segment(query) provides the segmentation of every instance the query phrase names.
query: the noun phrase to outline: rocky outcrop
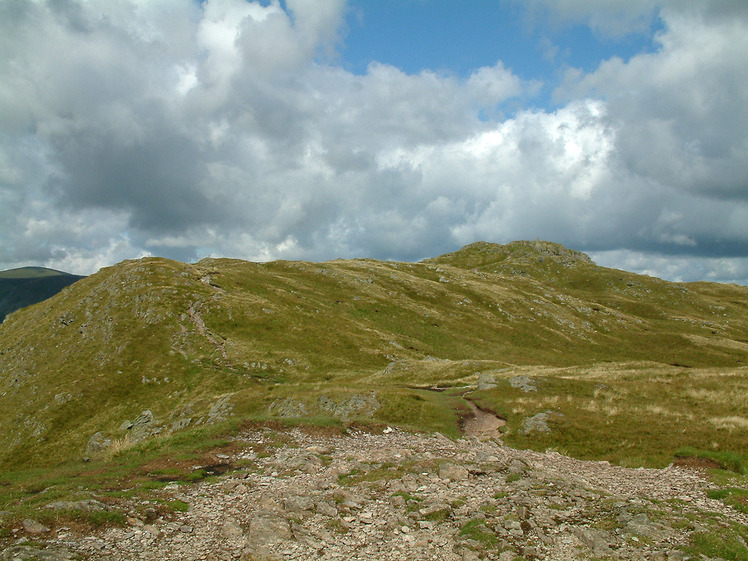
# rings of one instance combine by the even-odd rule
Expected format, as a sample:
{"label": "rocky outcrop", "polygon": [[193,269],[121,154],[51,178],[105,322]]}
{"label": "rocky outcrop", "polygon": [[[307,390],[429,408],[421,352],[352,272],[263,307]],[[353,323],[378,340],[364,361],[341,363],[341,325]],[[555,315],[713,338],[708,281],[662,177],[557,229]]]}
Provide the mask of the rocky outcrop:
{"label": "rocky outcrop", "polygon": [[92,457],[100,454],[112,445],[112,440],[104,435],[101,431],[93,434],[87,443],[84,454],[85,457]]}

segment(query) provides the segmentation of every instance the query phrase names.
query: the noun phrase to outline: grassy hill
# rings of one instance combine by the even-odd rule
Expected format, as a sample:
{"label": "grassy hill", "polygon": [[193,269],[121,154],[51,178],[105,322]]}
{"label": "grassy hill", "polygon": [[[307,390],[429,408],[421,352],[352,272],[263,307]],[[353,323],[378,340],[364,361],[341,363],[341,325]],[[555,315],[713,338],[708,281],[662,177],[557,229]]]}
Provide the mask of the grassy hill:
{"label": "grassy hill", "polygon": [[19,309],[47,299],[83,277],[42,267],[24,267],[0,272],[0,323],[9,314]]}
{"label": "grassy hill", "polygon": [[[243,421],[323,424],[380,423],[458,435],[460,419],[468,413],[467,398],[507,419],[505,442],[541,450],[554,448],[580,457],[606,459],[627,465],[666,465],[684,447],[724,456],[744,457],[748,422],[748,287],[704,283],[682,284],[596,266],[586,255],[548,242],[516,242],[505,245],[476,243],[454,253],[412,264],[361,259],[315,263],[282,261],[260,264],[227,259],[207,259],[192,265],[156,258],[123,262],[77,282],[50,299],[14,313],[0,327],[0,466],[15,470],[80,461],[85,456],[111,458],[114,452],[156,441],[162,447],[236,429]],[[528,430],[528,420],[544,413],[548,431]],[[87,446],[95,433],[102,446]]]}

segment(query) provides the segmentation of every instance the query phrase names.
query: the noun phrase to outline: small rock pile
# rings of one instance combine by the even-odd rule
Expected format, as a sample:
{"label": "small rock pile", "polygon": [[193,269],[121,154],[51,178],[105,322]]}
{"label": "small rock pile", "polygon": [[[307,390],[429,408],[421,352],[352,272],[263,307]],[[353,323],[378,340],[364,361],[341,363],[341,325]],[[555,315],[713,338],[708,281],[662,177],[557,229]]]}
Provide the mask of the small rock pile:
{"label": "small rock pile", "polygon": [[[127,527],[109,529],[99,534],[82,536],[66,530],[47,540],[47,559],[69,559],[77,555],[88,559],[209,561],[310,560],[440,560],[451,561],[535,559],[572,560],[583,558],[675,560],[688,559],[681,549],[702,516],[748,523],[747,517],[706,496],[707,483],[698,473],[672,466],[663,470],[629,469],[598,462],[579,461],[559,454],[514,450],[493,438],[452,440],[440,435],[412,434],[389,428],[378,434],[351,430],[347,435],[312,434],[298,429],[279,432],[261,427],[242,434],[238,453],[215,459],[232,465],[234,469],[217,480],[188,485],[169,484],[162,492],[162,500],[186,502],[188,510],[163,517],[146,501],[132,500]],[[24,559],[21,545],[3,559]]]}

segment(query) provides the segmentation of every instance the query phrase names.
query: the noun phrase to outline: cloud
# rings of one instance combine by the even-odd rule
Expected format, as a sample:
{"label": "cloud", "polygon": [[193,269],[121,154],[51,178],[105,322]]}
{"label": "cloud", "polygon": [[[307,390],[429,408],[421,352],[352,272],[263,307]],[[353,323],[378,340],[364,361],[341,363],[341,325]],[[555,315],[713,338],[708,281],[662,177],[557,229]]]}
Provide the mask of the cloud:
{"label": "cloud", "polygon": [[714,16],[713,12],[724,5],[717,3],[709,10],[680,12],[666,7],[662,13],[666,27],[656,38],[662,47],[655,53],[639,55],[626,62],[615,58],[604,62],[591,74],[573,76],[557,93],[559,99],[571,100],[583,96],[592,96],[606,101],[609,125],[616,130],[613,164],[642,190],[648,184],[670,195],[662,202],[658,219],[649,223],[646,237],[638,245],[639,249],[656,246],[661,250],[680,245],[690,246],[697,255],[715,251],[725,254],[735,251],[746,255],[748,232],[745,220],[748,201],[748,136],[745,126],[748,121],[748,68],[739,62],[748,48],[747,20]]}
{"label": "cloud", "polygon": [[590,27],[593,31],[602,36],[614,38],[619,38],[632,33],[646,32],[656,15],[658,7],[663,3],[656,0],[597,0],[593,3],[586,0],[528,0],[522,3],[528,11],[529,16],[538,26],[543,21],[548,21],[556,27],[572,24],[582,24]]}
{"label": "cloud", "polygon": [[[416,259],[436,255],[476,240],[551,239],[635,266],[691,279],[693,274],[744,275],[741,259],[748,257],[748,132],[748,74],[744,62],[748,17],[729,3],[713,2],[699,9],[662,5],[658,51],[624,60],[607,59],[592,73],[571,69],[555,94],[559,108],[551,111],[530,106],[540,82],[522,80],[499,61],[464,78],[428,70],[414,74],[374,61],[363,75],[350,74],[335,60],[347,7],[339,0],[262,3],[237,0],[199,2],[7,2],[0,7],[0,267],[33,261],[86,273],[113,260],[153,253],[189,261],[211,254],[259,260],[361,257]],[[594,12],[571,0],[552,5],[560,17],[615,23],[619,9],[632,30],[654,3],[600,3]],[[668,254],[683,264],[676,270],[665,265]]]}

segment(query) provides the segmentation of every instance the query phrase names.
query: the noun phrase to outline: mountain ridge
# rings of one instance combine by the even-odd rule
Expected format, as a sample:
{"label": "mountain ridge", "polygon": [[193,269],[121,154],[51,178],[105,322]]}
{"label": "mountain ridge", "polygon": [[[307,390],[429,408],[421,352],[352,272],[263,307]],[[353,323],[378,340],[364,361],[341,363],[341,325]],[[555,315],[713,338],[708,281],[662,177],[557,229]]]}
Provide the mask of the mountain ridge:
{"label": "mountain ridge", "polygon": [[67,286],[85,277],[43,267],[24,267],[0,271],[0,324],[7,315],[17,310],[44,300],[54,295]]}
{"label": "mountain ridge", "polygon": [[[230,259],[205,259],[193,265],[151,257],[107,267],[45,301],[10,315],[0,330],[0,450],[0,463],[56,462],[83,456],[87,441],[98,432],[111,441],[131,434],[118,428],[148,410],[153,420],[147,433],[164,435],[230,418],[353,418],[458,434],[461,409],[459,396],[430,393],[419,388],[475,387],[481,372],[503,380],[503,373],[559,372],[613,364],[632,372],[642,369],[739,369],[748,364],[748,289],[712,284],[689,286],[597,266],[585,255],[545,241],[508,244],[472,244],[460,251],[418,263],[354,260],[254,263]],[[495,409],[500,406],[490,391],[483,404]],[[521,421],[508,414],[510,426]]]}

